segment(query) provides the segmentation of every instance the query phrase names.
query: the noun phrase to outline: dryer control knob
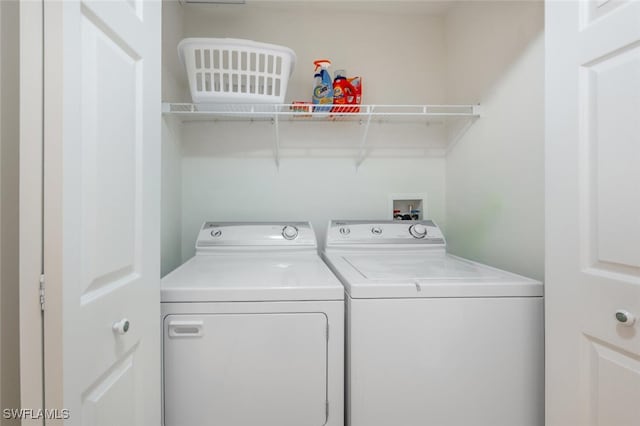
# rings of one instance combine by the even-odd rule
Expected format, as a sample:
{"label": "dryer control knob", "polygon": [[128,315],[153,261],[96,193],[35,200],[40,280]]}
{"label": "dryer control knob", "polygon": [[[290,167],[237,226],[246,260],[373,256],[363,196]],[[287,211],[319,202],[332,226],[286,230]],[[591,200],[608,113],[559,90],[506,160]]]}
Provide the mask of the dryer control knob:
{"label": "dryer control knob", "polygon": [[339,233],[344,236],[346,236],[350,234],[350,228],[346,227],[340,227],[339,229]]}
{"label": "dryer control knob", "polygon": [[377,235],[381,235],[383,231],[381,227],[377,226],[375,226],[371,228],[371,230],[372,234]]}
{"label": "dryer control knob", "polygon": [[298,235],[298,229],[294,226],[286,225],[288,226],[283,227],[282,232],[282,236],[287,240],[291,240],[295,239]]}
{"label": "dryer control knob", "polygon": [[409,227],[409,232],[414,238],[421,239],[427,236],[427,227],[421,224],[416,224]]}

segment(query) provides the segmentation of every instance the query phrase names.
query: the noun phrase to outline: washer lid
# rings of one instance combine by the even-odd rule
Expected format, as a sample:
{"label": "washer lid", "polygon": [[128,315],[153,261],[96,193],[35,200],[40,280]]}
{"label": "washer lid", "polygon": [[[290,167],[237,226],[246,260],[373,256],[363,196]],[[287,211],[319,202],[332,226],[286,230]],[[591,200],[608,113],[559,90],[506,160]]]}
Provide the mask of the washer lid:
{"label": "washer lid", "polygon": [[344,300],[344,289],[338,280],[315,253],[262,254],[258,253],[245,253],[241,254],[223,254],[197,255],[163,278],[161,284],[161,302],[204,302],[237,301]]}
{"label": "washer lid", "polygon": [[409,298],[432,297],[491,297],[542,296],[542,286],[540,282],[474,262],[446,254],[422,252],[391,252],[379,253],[354,252],[330,253],[326,255],[328,261],[342,280],[351,297],[356,298]]}

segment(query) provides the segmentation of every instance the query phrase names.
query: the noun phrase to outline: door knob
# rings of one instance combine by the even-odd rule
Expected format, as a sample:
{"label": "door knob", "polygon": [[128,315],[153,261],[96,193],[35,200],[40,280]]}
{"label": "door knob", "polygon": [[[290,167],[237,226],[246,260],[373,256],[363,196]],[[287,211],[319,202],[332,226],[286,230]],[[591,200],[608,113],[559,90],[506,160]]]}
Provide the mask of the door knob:
{"label": "door knob", "polygon": [[114,323],[112,327],[113,331],[118,334],[123,335],[127,333],[130,327],[130,323],[128,319],[125,318],[121,320]]}
{"label": "door knob", "polygon": [[631,326],[635,323],[636,317],[631,313],[625,310],[621,309],[620,309],[615,312],[615,317],[619,324],[623,326]]}

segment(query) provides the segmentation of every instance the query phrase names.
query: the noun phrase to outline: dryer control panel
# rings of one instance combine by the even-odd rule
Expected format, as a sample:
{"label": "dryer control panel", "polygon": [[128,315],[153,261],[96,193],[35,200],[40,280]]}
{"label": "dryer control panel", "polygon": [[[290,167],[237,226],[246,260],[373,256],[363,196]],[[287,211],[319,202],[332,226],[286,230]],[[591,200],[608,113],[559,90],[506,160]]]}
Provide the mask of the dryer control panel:
{"label": "dryer control panel", "polygon": [[446,242],[440,229],[432,220],[412,221],[348,221],[334,220],[329,223],[327,234],[327,246],[339,246],[351,244],[379,244],[394,245],[403,244],[446,247]]}
{"label": "dryer control panel", "polygon": [[231,249],[233,247],[266,247],[270,248],[285,247],[306,247],[317,248],[314,230],[309,222],[205,222],[200,230],[196,244],[196,250],[203,250],[214,247],[223,247]]}

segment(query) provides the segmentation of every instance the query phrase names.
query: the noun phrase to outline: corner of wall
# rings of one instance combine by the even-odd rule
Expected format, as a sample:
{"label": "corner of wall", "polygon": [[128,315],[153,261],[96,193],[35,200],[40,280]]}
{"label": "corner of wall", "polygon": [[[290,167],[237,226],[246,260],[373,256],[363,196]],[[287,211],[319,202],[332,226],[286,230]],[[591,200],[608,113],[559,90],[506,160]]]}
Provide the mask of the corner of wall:
{"label": "corner of wall", "polygon": [[161,276],[163,276],[181,264],[182,259],[181,252],[182,228],[182,179],[181,124],[165,117],[161,120],[162,132],[162,159],[161,166],[162,170],[161,189]]}
{"label": "corner of wall", "polygon": [[469,103],[481,100],[481,117],[446,155],[446,212],[449,250],[455,254],[538,279],[544,276],[544,83],[543,4],[539,2],[503,2],[495,1],[455,7],[446,21],[445,29],[448,46],[448,101]]}
{"label": "corner of wall", "polygon": [[[161,277],[181,264],[182,216],[181,206],[182,190],[182,125],[169,117],[163,117],[161,121],[162,157],[161,204]],[[178,61],[177,45],[184,35],[184,13],[183,6],[176,0],[163,0],[162,20],[163,32],[162,39],[162,100],[178,102],[188,100],[188,94],[182,64]]]}
{"label": "corner of wall", "polygon": [[185,18],[184,7],[178,0],[163,0],[162,7],[162,100],[173,102],[189,102],[190,98],[184,68],[178,57],[177,46],[184,36],[184,22]]}

